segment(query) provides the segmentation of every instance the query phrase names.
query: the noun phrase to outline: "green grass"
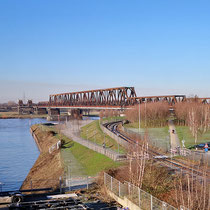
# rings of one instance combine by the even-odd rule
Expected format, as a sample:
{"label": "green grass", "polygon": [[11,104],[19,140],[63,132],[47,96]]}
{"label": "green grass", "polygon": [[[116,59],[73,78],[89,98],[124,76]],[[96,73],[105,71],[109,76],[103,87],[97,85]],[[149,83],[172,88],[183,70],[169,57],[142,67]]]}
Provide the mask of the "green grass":
{"label": "green grass", "polygon": [[[147,128],[149,134],[150,134],[154,137],[158,139],[164,139],[169,136],[169,131],[168,133],[169,127],[167,126],[163,127],[153,128]],[[147,129],[142,129],[145,130]]]}
{"label": "green grass", "polygon": [[73,155],[77,160],[84,168],[87,175],[92,176],[96,175],[100,172],[106,170],[110,168],[115,168],[121,165],[121,163],[117,162],[115,162],[111,159],[107,157],[106,156],[89,149],[85,147],[84,146],[70,140],[68,141],[66,145],[65,143],[66,150],[70,150]]}
{"label": "green grass", "polygon": [[[81,128],[81,132],[80,134],[82,138],[87,139],[96,143],[100,145],[102,145],[105,141],[106,147],[107,147],[115,151],[118,151],[118,145],[116,141],[110,137],[108,135],[104,134],[99,125],[99,121],[97,120],[98,121],[94,121],[87,125]],[[119,149],[120,153],[124,153],[125,151],[123,147],[119,145]]]}
{"label": "green grass", "polygon": [[[80,144],[73,141],[64,135],[58,132],[58,130],[55,126],[51,126],[39,125],[43,131],[54,131],[55,133],[55,137],[60,140],[64,140],[65,144],[63,146],[62,150],[66,150],[66,152],[70,151],[71,153],[79,164],[83,167],[84,171],[80,171],[83,175],[84,173],[89,176],[93,176],[98,174],[100,172],[110,168],[115,168],[121,165],[121,163],[117,162],[114,161],[106,156],[96,152]],[[69,158],[66,155],[65,158]],[[77,170],[76,167],[74,170]],[[66,160],[64,161],[69,161],[67,160]],[[75,172],[78,173],[77,171]]]}
{"label": "green grass", "polygon": [[[188,147],[195,145],[195,139],[192,134],[188,126],[176,126],[176,131],[181,142],[184,138],[185,142],[185,146]],[[196,144],[208,142],[210,142],[210,130],[208,131],[202,135],[199,132],[198,136],[198,139]]]}
{"label": "green grass", "polygon": [[[163,127],[153,128],[147,128],[148,133],[149,137],[149,143],[153,146],[159,148],[163,151],[167,151],[170,145],[170,141],[169,132],[168,133],[169,127],[167,126]],[[139,130],[138,128],[129,128],[129,130],[131,130],[137,133],[139,132]],[[141,128],[140,131],[144,133],[146,130],[145,128]]]}

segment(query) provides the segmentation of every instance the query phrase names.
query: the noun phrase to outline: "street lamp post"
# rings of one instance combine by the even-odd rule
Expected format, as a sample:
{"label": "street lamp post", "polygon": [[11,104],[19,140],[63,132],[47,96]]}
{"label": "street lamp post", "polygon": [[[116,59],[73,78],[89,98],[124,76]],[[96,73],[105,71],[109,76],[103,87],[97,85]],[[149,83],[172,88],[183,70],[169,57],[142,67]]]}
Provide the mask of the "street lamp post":
{"label": "street lamp post", "polygon": [[145,119],[145,129],[146,127],[146,123],[147,125],[146,118],[146,100],[145,102],[145,117],[144,115]]}

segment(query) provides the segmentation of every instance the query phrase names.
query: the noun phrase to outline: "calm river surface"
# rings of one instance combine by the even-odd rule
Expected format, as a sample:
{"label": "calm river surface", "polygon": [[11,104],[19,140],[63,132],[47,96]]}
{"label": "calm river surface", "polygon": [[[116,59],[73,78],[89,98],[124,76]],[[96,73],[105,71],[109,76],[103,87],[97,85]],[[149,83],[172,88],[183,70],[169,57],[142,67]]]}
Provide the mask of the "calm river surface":
{"label": "calm river surface", "polygon": [[19,188],[26,177],[29,171],[35,162],[39,155],[39,151],[34,140],[29,131],[31,125],[39,123],[43,123],[47,121],[44,119],[0,119],[0,191],[2,186],[3,191],[11,190],[15,190],[19,189]]}

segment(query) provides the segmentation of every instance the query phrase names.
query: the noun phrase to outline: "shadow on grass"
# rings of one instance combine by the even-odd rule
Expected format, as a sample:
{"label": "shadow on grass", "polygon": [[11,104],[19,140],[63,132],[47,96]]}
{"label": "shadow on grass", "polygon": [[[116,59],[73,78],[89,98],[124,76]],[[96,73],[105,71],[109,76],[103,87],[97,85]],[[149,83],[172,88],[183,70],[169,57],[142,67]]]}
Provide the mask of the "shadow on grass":
{"label": "shadow on grass", "polygon": [[63,144],[62,147],[63,148],[70,148],[74,146],[74,142],[67,142]]}

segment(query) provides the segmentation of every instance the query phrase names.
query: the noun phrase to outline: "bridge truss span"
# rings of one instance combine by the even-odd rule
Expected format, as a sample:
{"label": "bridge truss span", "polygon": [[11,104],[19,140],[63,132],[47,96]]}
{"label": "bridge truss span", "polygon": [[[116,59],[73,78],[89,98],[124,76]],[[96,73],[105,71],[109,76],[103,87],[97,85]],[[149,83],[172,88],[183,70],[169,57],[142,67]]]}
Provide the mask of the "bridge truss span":
{"label": "bridge truss span", "polygon": [[133,97],[129,98],[129,104],[134,105],[138,103],[142,103],[157,102],[167,102],[171,105],[181,102],[187,101],[186,100],[186,96],[184,95],[166,95],[164,96],[147,96],[137,97]]}
{"label": "bridge truss span", "polygon": [[37,107],[52,108],[64,108],[81,109],[79,108],[86,109],[120,109],[129,108],[137,104],[142,103],[146,103],[165,102],[172,106],[177,103],[196,101],[205,104],[210,104],[210,98],[188,98],[184,95],[173,95],[151,96],[145,96],[137,97],[134,87],[118,87],[116,88],[102,89],[94,90],[90,90],[75,92],[64,93],[58,94],[53,94],[49,96],[49,101],[45,102],[39,102]]}
{"label": "bridge truss span", "polygon": [[136,97],[136,95],[134,87],[119,87],[117,88],[103,89],[84,91],[68,93],[65,93],[50,95],[49,100],[49,106],[68,106],[72,107],[77,106],[75,107],[89,106],[93,107],[93,106],[97,107],[116,106],[122,107],[132,105],[128,103],[131,101],[127,99],[132,97]]}
{"label": "bridge truss span", "polygon": [[199,98],[199,100],[200,100],[202,104],[210,104],[210,98]]}

